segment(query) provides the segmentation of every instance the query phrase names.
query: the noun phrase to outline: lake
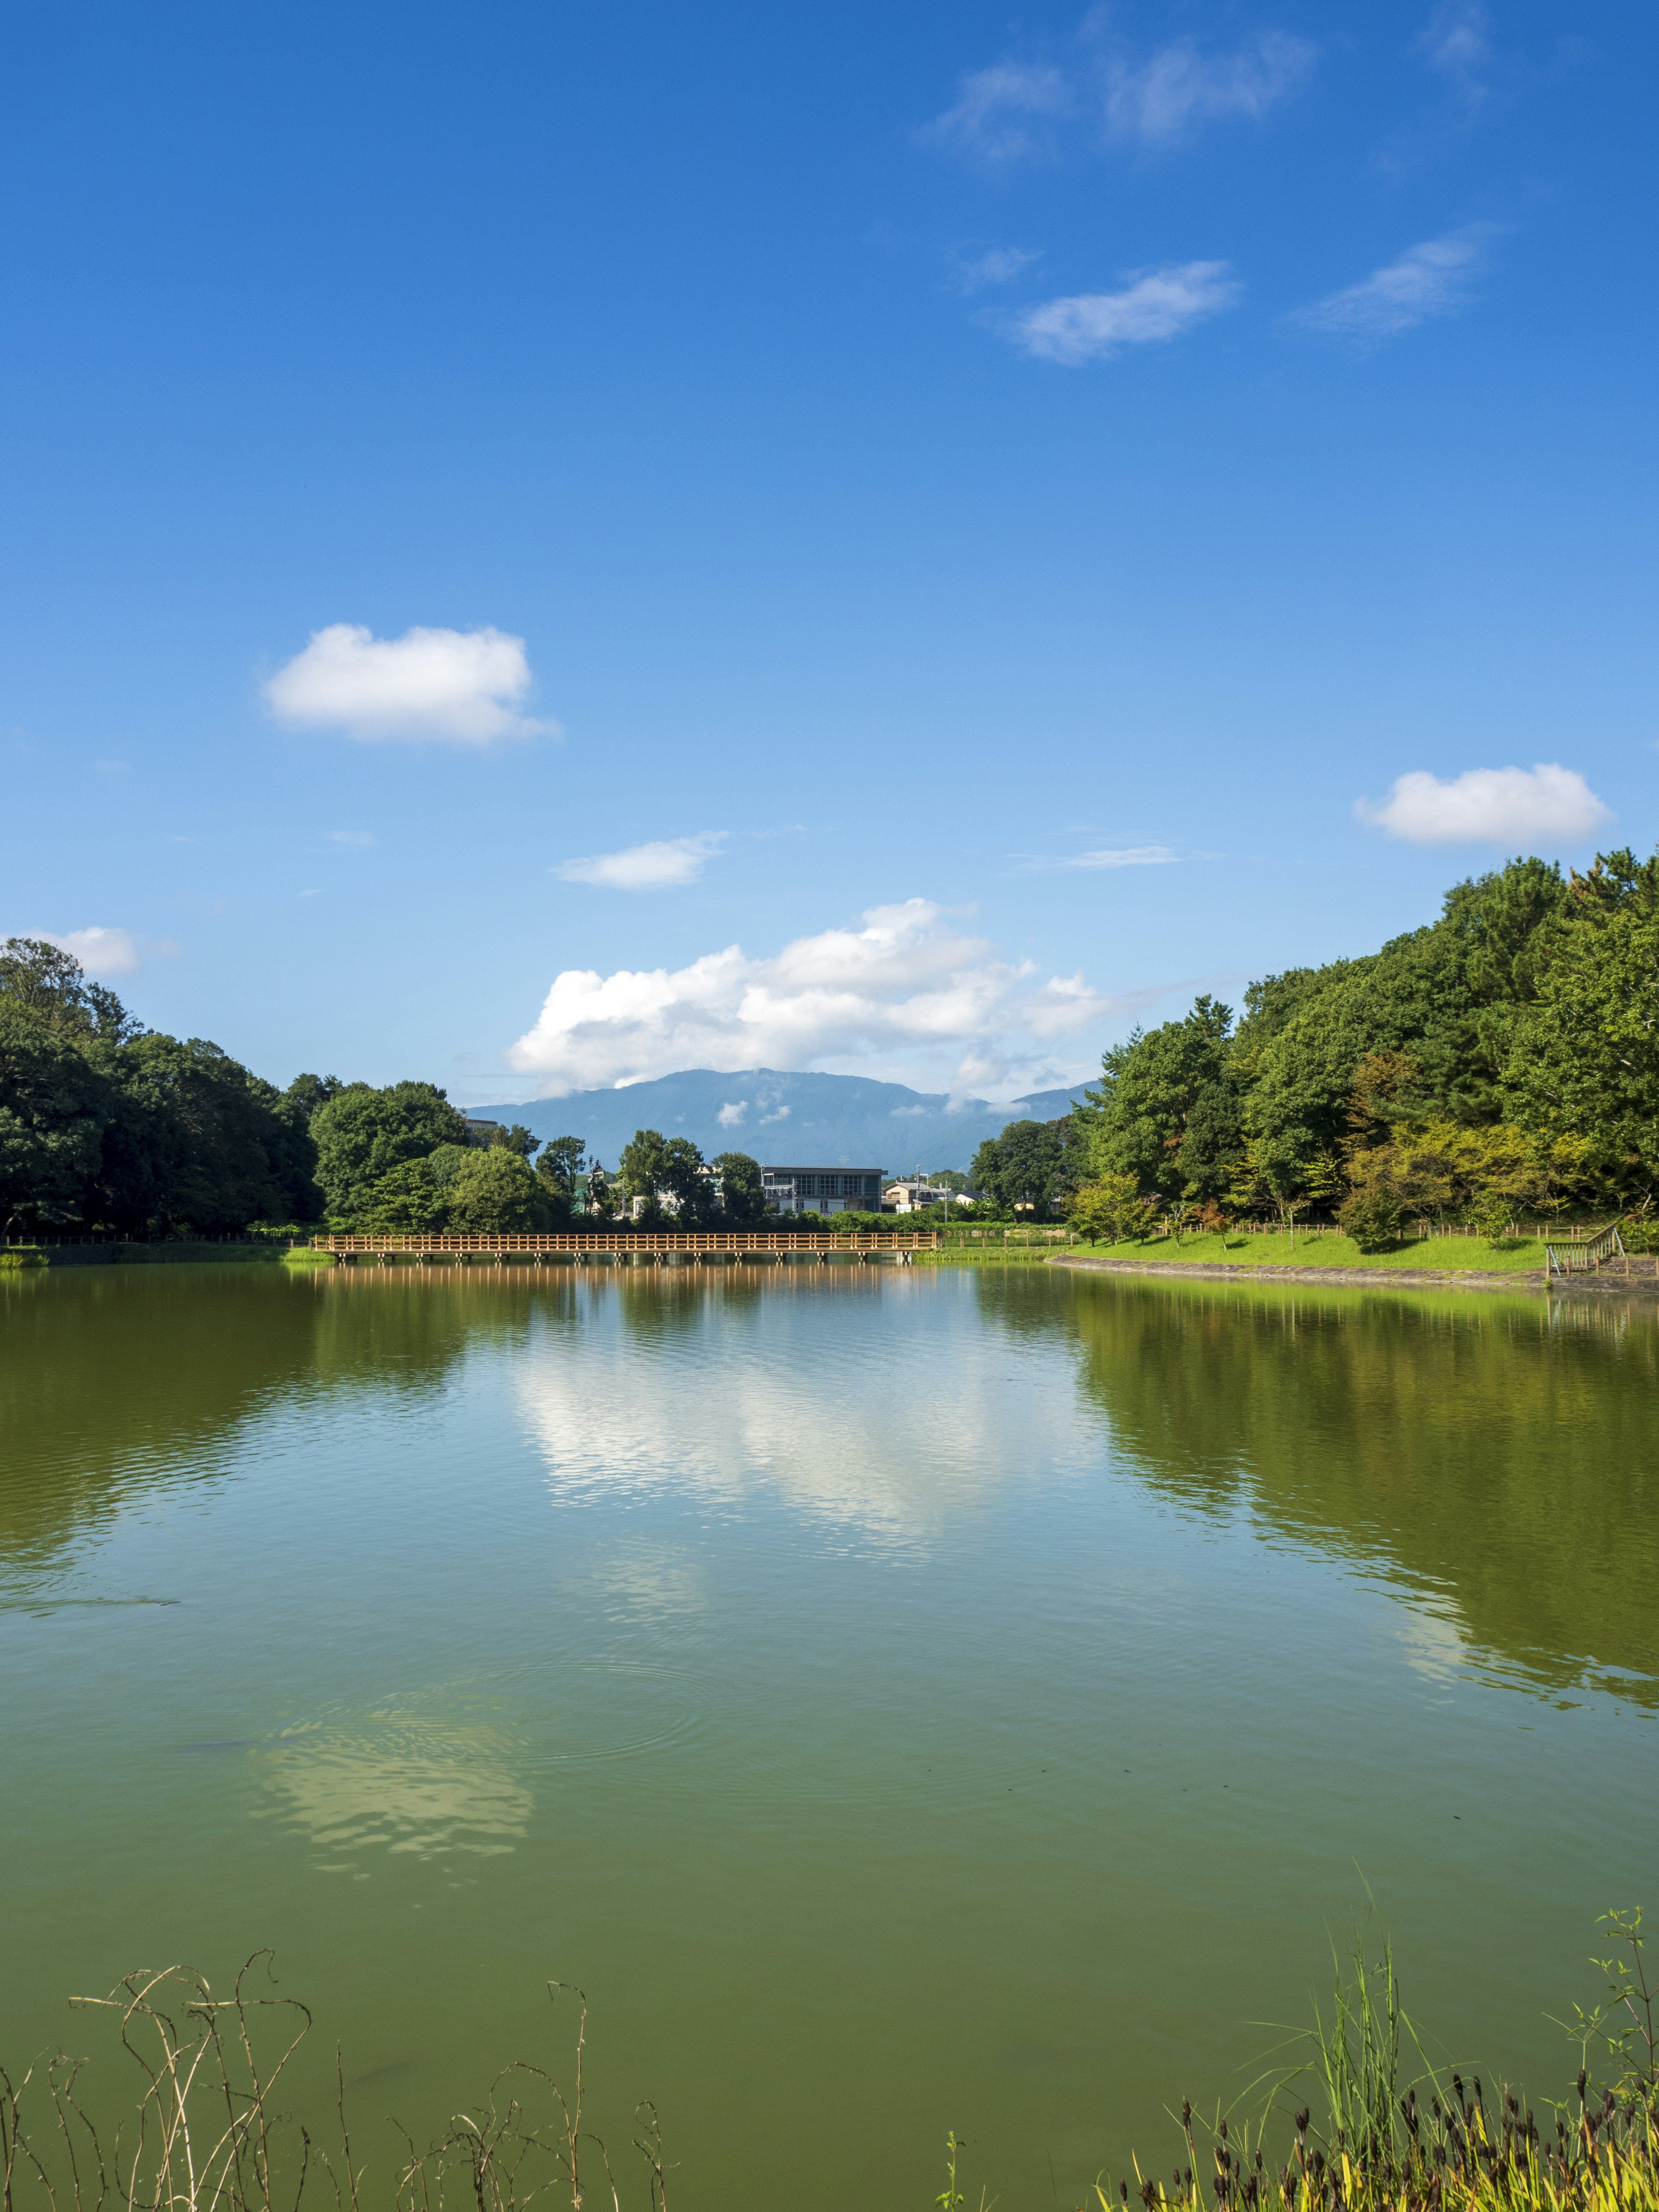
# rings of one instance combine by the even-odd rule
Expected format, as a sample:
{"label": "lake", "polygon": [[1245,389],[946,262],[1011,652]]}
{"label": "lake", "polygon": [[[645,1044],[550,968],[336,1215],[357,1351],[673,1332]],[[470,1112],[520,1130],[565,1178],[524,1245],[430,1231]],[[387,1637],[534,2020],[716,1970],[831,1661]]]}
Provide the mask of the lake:
{"label": "lake", "polygon": [[635,2100],[654,2098],[673,2159],[676,2211],[930,2201],[947,2127],[966,2138],[969,2202],[1072,2206],[1102,2164],[1174,2159],[1168,2106],[1239,2096],[1285,2023],[1303,2024],[1370,1892],[1434,2050],[1558,2094],[1579,2062],[1550,2014],[1596,1996],[1595,1916],[1659,1896],[1658,1307],[1571,1300],[1100,1278],[1046,1268],[393,1272],[180,1266],[0,1277],[0,1772],[5,1948],[0,2057],[103,2045],[64,2000],[180,1959],[220,1979],[261,1944],[319,2020],[291,2097],[325,2106],[337,2036],[372,2203],[392,2172],[392,2114],[424,2136],[515,2056],[563,2063],[549,1977],[587,1990],[592,2113],[637,2202],[628,2138]]}

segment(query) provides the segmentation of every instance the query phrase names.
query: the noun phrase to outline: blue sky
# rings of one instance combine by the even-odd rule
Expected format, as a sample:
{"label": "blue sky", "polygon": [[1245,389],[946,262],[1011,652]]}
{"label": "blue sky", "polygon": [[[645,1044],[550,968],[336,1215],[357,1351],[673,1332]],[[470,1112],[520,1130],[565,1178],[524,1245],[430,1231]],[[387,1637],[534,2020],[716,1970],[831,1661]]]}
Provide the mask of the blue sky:
{"label": "blue sky", "polygon": [[1601,844],[1654,845],[1652,86],[1656,20],[1627,5],[1055,6],[766,7],[50,6],[23,0],[4,26],[3,812],[0,926],[79,945],[155,1026],[214,1038],[265,1074],[426,1075],[470,1103],[708,1066],[823,1066],[1005,1097],[1091,1069],[1105,1041],[1272,969],[1363,950],[1432,915],[1444,884],[1524,848],[1581,863]]}

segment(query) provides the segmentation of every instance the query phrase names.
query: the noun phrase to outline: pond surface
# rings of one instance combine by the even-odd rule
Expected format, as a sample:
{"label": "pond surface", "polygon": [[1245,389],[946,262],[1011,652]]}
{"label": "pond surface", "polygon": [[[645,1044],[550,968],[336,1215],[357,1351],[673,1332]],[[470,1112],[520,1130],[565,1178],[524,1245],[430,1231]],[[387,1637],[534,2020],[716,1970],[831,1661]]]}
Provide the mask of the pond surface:
{"label": "pond surface", "polygon": [[1003,2207],[1073,2205],[1102,2163],[1174,2156],[1168,2106],[1237,2097],[1284,2022],[1303,2023],[1370,1891],[1435,2049],[1558,2094],[1578,2062],[1547,2015],[1595,1996],[1595,1915],[1659,1895],[1659,1310],[1501,1297],[1178,1284],[1024,1270],[412,1274],[181,1267],[0,1278],[0,2058],[97,2039],[64,2004],[137,1966],[191,1960],[216,1980],[264,1943],[319,2022],[291,2097],[323,2102],[338,2037],[373,2203],[392,2171],[392,2114],[426,2136],[512,2057],[563,2058],[548,1977],[587,1990],[592,2117],[624,2162],[634,2100],[654,2097],[678,2172],[675,2212],[929,2202],[947,2126]]}

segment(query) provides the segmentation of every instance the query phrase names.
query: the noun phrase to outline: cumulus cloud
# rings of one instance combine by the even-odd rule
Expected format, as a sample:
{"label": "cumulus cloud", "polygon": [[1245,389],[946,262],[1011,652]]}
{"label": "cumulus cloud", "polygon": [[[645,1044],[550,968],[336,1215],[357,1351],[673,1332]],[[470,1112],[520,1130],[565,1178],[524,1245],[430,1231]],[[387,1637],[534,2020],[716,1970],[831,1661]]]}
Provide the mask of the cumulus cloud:
{"label": "cumulus cloud", "polygon": [[1108,62],[1104,109],[1109,131],[1115,137],[1167,147],[1189,139],[1206,124],[1233,117],[1258,121],[1281,100],[1300,89],[1312,73],[1316,49],[1304,40],[1270,29],[1233,52],[1206,55],[1188,39],[1171,43],[1136,64],[1119,56]]}
{"label": "cumulus cloud", "polygon": [[698,880],[707,860],[717,854],[726,838],[726,832],[710,832],[677,839],[648,842],[614,853],[571,859],[553,871],[562,880],[628,890],[653,890],[681,886]]}
{"label": "cumulus cloud", "polygon": [[1414,246],[1361,282],[1299,311],[1291,319],[1310,331],[1346,339],[1366,349],[1431,319],[1454,313],[1469,302],[1474,280],[1498,226],[1475,222]]}
{"label": "cumulus cloud", "polygon": [[720,1108],[717,1116],[718,1124],[724,1128],[732,1128],[740,1125],[746,1117],[749,1109],[749,1100],[744,1099],[726,1103]]}
{"label": "cumulus cloud", "polygon": [[39,932],[31,933],[72,956],[89,976],[99,977],[124,977],[137,974],[144,963],[139,947],[130,933],[124,928],[95,926],[64,933]]}
{"label": "cumulus cloud", "polygon": [[1034,307],[1015,319],[1010,332],[1026,354],[1070,367],[1109,358],[1127,346],[1168,342],[1194,324],[1232,307],[1243,290],[1222,261],[1202,261],[1132,274],[1121,291],[1059,297]]}
{"label": "cumulus cloud", "polygon": [[1582,843],[1613,816],[1579,773],[1559,765],[1539,763],[1529,771],[1516,768],[1474,769],[1444,781],[1426,771],[1412,771],[1397,778],[1389,798],[1379,805],[1361,799],[1354,806],[1357,817],[1406,842],[1429,844],[1479,842],[1510,848],[1534,842],[1573,845]]}
{"label": "cumulus cloud", "polygon": [[276,672],[264,686],[267,701],[276,719],[296,726],[337,728],[362,741],[424,740],[482,745],[503,738],[558,733],[557,723],[530,719],[520,711],[533,683],[523,640],[489,627],[466,632],[439,628],[412,628],[397,639],[377,640],[365,626],[341,623],[313,632],[306,647]]}
{"label": "cumulus cloud", "polygon": [[1042,257],[1039,250],[1007,246],[992,247],[975,254],[958,254],[955,261],[955,289],[966,295],[989,287],[1011,283]]}
{"label": "cumulus cloud", "polygon": [[923,136],[961,155],[994,166],[1006,165],[1042,151],[1048,142],[1043,124],[1066,112],[1073,105],[1072,89],[1060,70],[1006,60],[960,78],[957,102],[928,126]]}
{"label": "cumulus cloud", "polygon": [[689,1066],[806,1068],[832,1062],[907,1064],[970,1048],[979,1059],[1013,1066],[1011,1056],[1097,1022],[1121,1007],[1077,976],[1040,979],[1034,963],[1007,961],[990,942],[963,933],[934,902],[917,898],[866,911],[860,928],[835,928],[794,940],[772,957],[750,958],[735,944],[676,970],[564,971],[556,976],[536,1024],[507,1051],[508,1065],[539,1079],[542,1095],[639,1080]]}

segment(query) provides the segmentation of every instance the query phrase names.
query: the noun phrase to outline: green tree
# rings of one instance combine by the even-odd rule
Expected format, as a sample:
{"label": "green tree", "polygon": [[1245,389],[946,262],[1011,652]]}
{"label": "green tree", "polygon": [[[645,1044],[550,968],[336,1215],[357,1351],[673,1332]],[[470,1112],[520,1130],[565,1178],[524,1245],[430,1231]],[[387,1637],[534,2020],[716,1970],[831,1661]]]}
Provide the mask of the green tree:
{"label": "green tree", "polygon": [[528,1162],[540,1147],[540,1142],[526,1126],[516,1123],[505,1127],[499,1125],[491,1134],[490,1144],[493,1147],[509,1149]]}
{"label": "green tree", "polygon": [[119,1043],[139,1033],[141,1026],[129,1015],[116,994],[106,987],[88,982],[80,963],[68,952],[46,940],[11,937],[0,948],[0,1001],[40,1018],[59,1034],[79,1040]]}
{"label": "green tree", "polygon": [[568,1206],[576,1194],[577,1180],[584,1170],[586,1139],[579,1136],[562,1135],[547,1141],[541,1148],[539,1156],[535,1162],[535,1173],[550,1195],[563,1200]]}
{"label": "green tree", "polygon": [[353,1218],[374,1183],[392,1168],[429,1153],[441,1145],[466,1146],[467,1125],[442,1090],[425,1082],[404,1081],[378,1089],[354,1083],[316,1110],[309,1127],[317,1152],[316,1176],[331,1215]]}
{"label": "green tree", "polygon": [[1607,1188],[1624,1203],[1638,1202],[1659,1192],[1659,855],[1640,864],[1628,849],[1598,857],[1587,876],[1572,878],[1543,949],[1534,999],[1517,1019],[1502,1085],[1511,1117],[1528,1131],[1553,1139],[1575,1134],[1587,1140]]}
{"label": "green tree", "polygon": [[1240,1139],[1240,1107],[1230,1066],[1233,1011],[1205,994],[1184,1018],[1134,1036],[1103,1055],[1102,1081],[1076,1116],[1087,1141],[1091,1176],[1130,1174],[1142,1190],[1155,1190],[1171,1201],[1188,1193],[1206,1199],[1215,1196],[1225,1182],[1224,1163],[1237,1152]]}
{"label": "green tree", "polygon": [[1048,1122],[1024,1120],[1008,1123],[997,1137],[986,1139],[977,1147],[973,1162],[974,1182],[1004,1212],[1028,1209],[1045,1216],[1056,1202],[1062,1204],[1083,1178],[1078,1147],[1067,1145],[1072,1130],[1071,1116]]}
{"label": "green tree", "polygon": [[473,1150],[457,1164],[447,1188],[448,1226],[458,1232],[514,1233],[540,1229],[547,1216],[547,1198],[525,1158],[509,1147],[492,1146]]}
{"label": "green tree", "polygon": [[653,1129],[638,1129],[623,1150],[619,1164],[619,1179],[626,1200],[653,1206],[668,1171],[668,1139]]}
{"label": "green tree", "polygon": [[112,1111],[109,1084],[50,1014],[10,996],[0,996],[0,1216],[5,1235],[13,1236],[81,1221],[101,1160],[103,1137]]}
{"label": "green tree", "polygon": [[319,1109],[342,1093],[349,1086],[337,1075],[325,1076],[307,1073],[295,1076],[284,1094],[287,1100],[304,1115],[307,1123]]}
{"label": "green tree", "polygon": [[764,1220],[767,1210],[760,1165],[751,1156],[730,1151],[715,1156],[709,1164],[721,1182],[720,1211],[723,1221],[732,1226],[753,1225]]}

